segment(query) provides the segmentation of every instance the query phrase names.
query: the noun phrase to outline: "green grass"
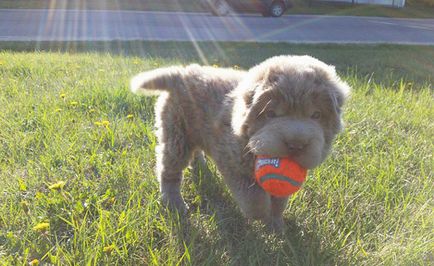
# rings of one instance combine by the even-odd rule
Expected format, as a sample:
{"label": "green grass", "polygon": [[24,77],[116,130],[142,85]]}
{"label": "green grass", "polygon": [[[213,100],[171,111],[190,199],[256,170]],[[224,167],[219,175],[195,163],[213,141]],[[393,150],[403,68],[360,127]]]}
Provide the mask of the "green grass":
{"label": "green grass", "polygon": [[322,2],[312,0],[310,5],[309,1],[301,0],[295,0],[294,8],[286,12],[289,14],[306,14],[321,15],[328,14],[326,15],[361,16],[388,17],[401,18],[434,18],[434,6],[420,3],[409,3],[407,2],[405,8],[399,8],[376,5],[355,5],[338,3]]}
{"label": "green grass", "polygon": [[[230,196],[213,164],[209,163],[209,170],[194,173],[186,169],[183,193],[192,210],[185,220],[162,210],[158,202],[158,185],[154,175],[153,99],[135,96],[129,92],[128,85],[131,76],[143,70],[176,63],[183,64],[200,61],[190,45],[179,43],[102,43],[98,46],[82,43],[69,46],[71,52],[23,52],[3,50],[0,54],[0,236],[0,265],[25,265],[34,259],[55,265],[84,264],[113,265],[332,265],[426,265],[434,262],[433,159],[434,121],[433,92],[429,74],[434,48],[386,46],[285,46],[219,43],[220,52],[206,53],[216,44],[201,44],[210,64],[235,65],[247,68],[269,55],[291,51],[316,55],[324,60],[330,58],[354,89],[345,111],[346,130],[338,137],[333,153],[324,164],[311,172],[303,189],[292,197],[285,213],[286,233],[282,238],[268,234],[259,223],[247,224]],[[382,52],[400,54],[402,72],[395,72],[386,79],[377,81],[364,74],[380,68],[375,58]],[[356,59],[346,69],[347,55],[354,53]],[[58,44],[42,44],[43,49],[62,47]],[[256,58],[249,57],[247,51],[256,48]],[[413,62],[420,60],[421,67],[414,68]],[[169,50],[171,44],[182,50]],[[15,49],[27,48],[15,43]]]}
{"label": "green grass", "polygon": [[[199,12],[207,12],[200,4],[200,0],[161,0],[157,1],[151,0],[90,0],[86,1],[74,0],[59,0],[55,1],[47,0],[2,0],[0,3],[0,8],[21,8],[34,9],[49,8],[66,9],[117,10],[161,11],[176,11]],[[376,5],[356,5],[333,3],[329,2],[327,3],[310,0],[294,0],[294,7],[287,12],[287,14],[345,15],[364,16],[394,17],[403,18],[434,18],[434,6],[427,4],[429,0],[425,0],[426,2],[407,3],[404,8],[399,8],[387,7]]]}
{"label": "green grass", "polygon": [[88,0],[84,1],[80,0],[58,0],[54,1],[48,0],[2,0],[0,3],[0,8],[14,8],[41,9],[41,8],[72,9],[107,10],[128,10],[151,11],[185,11],[192,12],[204,11],[199,2],[199,0],[157,0],[159,1],[151,0],[124,0],[120,1],[116,0]]}
{"label": "green grass", "polygon": [[223,66],[230,66],[237,65],[243,68],[248,68],[272,56],[282,54],[296,54],[300,55],[309,54],[337,67],[340,72],[348,74],[352,72],[363,77],[367,76],[371,79],[388,86],[397,87],[401,78],[414,83],[430,83],[434,82],[432,74],[434,70],[434,46],[384,45],[328,45],[272,43],[268,44],[242,43],[231,42],[221,43],[197,42],[193,44],[189,42],[145,42],[141,41],[123,42],[112,41],[110,42],[0,42],[0,49],[11,51],[52,51],[74,53],[93,53],[100,52],[131,57],[150,57],[163,62],[178,60],[185,63],[217,64]]}
{"label": "green grass", "polygon": [[204,10],[201,6],[199,0],[157,0],[159,1],[151,0],[124,0],[120,1],[116,0],[89,0],[85,1],[77,0],[59,0],[55,1],[47,0],[4,0],[0,2],[0,8],[17,8],[38,9],[45,8],[68,9],[78,9],[101,10],[127,10],[150,11],[176,11],[199,12],[203,12]]}

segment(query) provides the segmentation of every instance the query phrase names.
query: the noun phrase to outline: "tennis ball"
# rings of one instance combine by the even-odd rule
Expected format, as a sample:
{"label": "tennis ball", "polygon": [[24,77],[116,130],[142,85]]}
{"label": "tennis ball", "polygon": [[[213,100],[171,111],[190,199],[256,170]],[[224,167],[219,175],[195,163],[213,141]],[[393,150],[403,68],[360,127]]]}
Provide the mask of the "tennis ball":
{"label": "tennis ball", "polygon": [[255,163],[255,178],[258,184],[267,192],[273,196],[280,197],[285,197],[294,193],[300,189],[307,175],[307,170],[287,157],[277,157],[257,156]]}

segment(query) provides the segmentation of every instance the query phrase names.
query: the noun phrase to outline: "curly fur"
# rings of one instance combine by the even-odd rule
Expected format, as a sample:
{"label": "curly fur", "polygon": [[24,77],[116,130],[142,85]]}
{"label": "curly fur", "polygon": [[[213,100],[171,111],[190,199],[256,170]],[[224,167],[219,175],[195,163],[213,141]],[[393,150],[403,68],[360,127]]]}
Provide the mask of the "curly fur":
{"label": "curly fur", "polygon": [[204,151],[216,164],[231,192],[246,217],[253,219],[259,219],[281,230],[283,223],[282,214],[288,199],[272,197],[261,189],[254,181],[253,168],[255,155],[290,156],[303,166],[309,169],[316,167],[325,159],[330,150],[333,140],[342,127],[341,116],[341,108],[349,92],[349,88],[337,75],[333,67],[309,56],[278,56],[269,59],[247,71],[217,68],[195,65],[166,67],[142,73],[131,79],[132,92],[145,94],[149,91],[158,91],[160,95],[156,107],[156,121],[158,144],[156,149],[157,159],[157,171],[163,203],[179,210],[186,210],[180,191],[183,169],[187,167],[195,151]]}

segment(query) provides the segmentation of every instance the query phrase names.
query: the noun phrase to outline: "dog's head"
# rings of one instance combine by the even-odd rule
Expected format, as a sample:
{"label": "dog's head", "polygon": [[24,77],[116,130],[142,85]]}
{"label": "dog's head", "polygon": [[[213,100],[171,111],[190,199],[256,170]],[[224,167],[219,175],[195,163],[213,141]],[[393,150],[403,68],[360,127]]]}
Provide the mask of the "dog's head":
{"label": "dog's head", "polygon": [[232,126],[234,133],[249,140],[246,148],[256,155],[283,156],[289,156],[306,168],[310,169],[320,164],[326,157],[330,150],[331,144],[335,136],[342,129],[341,108],[350,90],[347,84],[340,80],[333,67],[309,56],[277,56],[269,59],[249,70],[245,78],[233,92],[234,105],[232,115]]}

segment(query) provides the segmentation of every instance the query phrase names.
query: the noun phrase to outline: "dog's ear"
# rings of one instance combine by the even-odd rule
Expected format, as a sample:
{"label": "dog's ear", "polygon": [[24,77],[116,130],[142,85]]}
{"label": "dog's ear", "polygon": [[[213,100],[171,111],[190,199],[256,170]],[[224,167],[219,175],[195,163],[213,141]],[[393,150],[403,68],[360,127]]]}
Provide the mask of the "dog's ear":
{"label": "dog's ear", "polygon": [[349,85],[345,82],[341,80],[336,71],[335,67],[331,65],[327,65],[321,62],[320,61],[320,65],[316,67],[316,71],[315,71],[310,79],[312,79],[316,85],[320,86],[323,84],[327,84],[326,86],[330,88],[327,91],[328,97],[332,104],[334,109],[339,116],[341,113],[341,109],[344,104],[350,93],[350,89]]}
{"label": "dog's ear", "polygon": [[349,95],[350,91],[350,87],[344,82],[340,80],[338,80],[338,81],[335,85],[334,89],[330,90],[329,93],[329,97],[331,101],[332,105],[332,109],[333,108],[337,118],[335,125],[335,129],[336,133],[342,131],[345,126],[344,122],[342,118],[342,107],[344,104]]}
{"label": "dog's ear", "polygon": [[240,83],[239,85],[232,94],[234,101],[234,105],[232,111],[232,125],[233,131],[236,135],[241,136],[248,137],[249,127],[249,123],[255,119],[256,119],[259,107],[255,105],[263,101],[264,92],[268,86],[281,81],[279,75],[274,75],[272,71],[268,68],[264,68],[261,64],[249,70],[249,77]]}
{"label": "dog's ear", "polygon": [[350,90],[351,90],[348,84],[337,77],[336,81],[335,82],[335,86],[333,90],[331,90],[331,94],[330,96],[332,99],[333,104],[337,113],[341,115],[341,109],[349,95],[350,95]]}
{"label": "dog's ear", "polygon": [[232,94],[233,99],[232,118],[231,122],[233,131],[236,135],[241,136],[246,136],[248,131],[248,122],[251,118],[252,114],[252,108],[253,100],[255,92],[254,88],[249,87],[247,84],[239,84],[244,87],[238,87]]}
{"label": "dog's ear", "polygon": [[234,105],[232,113],[232,127],[235,134],[239,136],[248,136],[250,122],[256,119],[259,113],[264,107],[269,99],[270,94],[268,92],[270,87],[274,87],[282,81],[282,73],[276,68],[271,65],[262,63],[249,70],[248,77],[243,81],[239,85],[232,94],[234,101]]}

